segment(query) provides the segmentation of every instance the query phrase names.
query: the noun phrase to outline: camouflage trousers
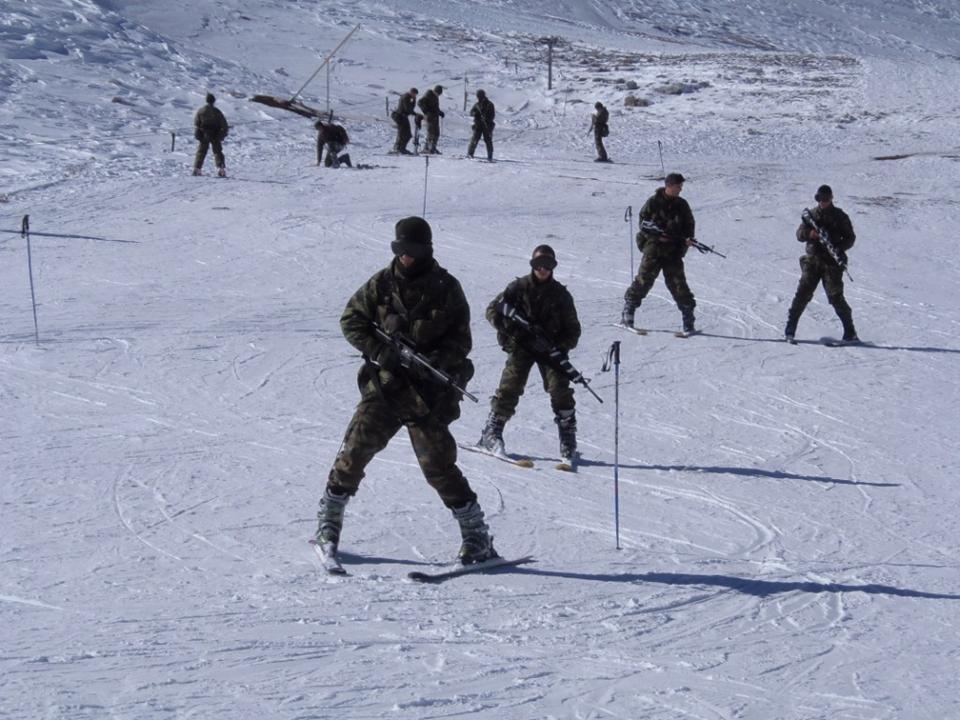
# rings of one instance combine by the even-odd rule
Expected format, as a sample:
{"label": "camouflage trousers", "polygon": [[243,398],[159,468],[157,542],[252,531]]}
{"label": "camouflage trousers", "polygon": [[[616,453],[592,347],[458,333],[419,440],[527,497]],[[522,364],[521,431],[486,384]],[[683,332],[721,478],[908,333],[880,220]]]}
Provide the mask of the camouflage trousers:
{"label": "camouflage trousers", "polygon": [[601,160],[607,160],[608,156],[603,142],[603,138],[600,128],[594,128],[595,145],[598,157]]}
{"label": "camouflage trousers", "polygon": [[691,313],[696,305],[695,298],[686,281],[683,258],[675,256],[661,256],[650,252],[644,253],[636,277],[624,295],[625,302],[629,303],[635,307],[639,307],[642,301],[652,288],[662,270],[665,284],[681,312]]}
{"label": "camouflage trousers", "polygon": [[[336,494],[354,495],[365,475],[365,468],[378,452],[384,448],[404,424],[392,408],[377,395],[363,398],[356,408],[345,434],[342,447],[329,474],[327,489]],[[436,490],[445,506],[452,509],[476,501],[477,497],[457,465],[457,446],[447,424],[436,420],[428,420],[421,424],[408,424],[407,428],[411,443],[424,476],[430,486]]]}
{"label": "camouflage trousers", "polygon": [[206,138],[198,141],[198,145],[195,156],[194,165],[194,169],[199,169],[203,166],[208,150],[212,146],[216,168],[221,168],[225,167],[225,158],[222,149],[222,144],[218,139],[208,140]]}
{"label": "camouflage trousers", "polygon": [[407,151],[407,146],[412,137],[412,133],[407,115],[394,120],[397,130],[397,134],[394,147],[394,152],[403,152]]}
{"label": "camouflage trousers", "polygon": [[472,157],[482,136],[486,147],[488,159],[493,160],[493,150],[492,131],[485,127],[474,127],[471,139],[469,143],[467,152],[468,156]]}
{"label": "camouflage trousers", "polygon": [[425,153],[436,153],[440,134],[440,119],[439,115],[429,114],[426,118],[427,134],[426,132]]}
{"label": "camouflage trousers", "polygon": [[532,368],[536,365],[541,375],[544,389],[550,396],[551,408],[556,416],[561,411],[575,409],[574,392],[567,376],[546,363],[536,360],[531,354],[519,349],[508,353],[506,363],[502,373],[499,385],[492,399],[491,410],[498,416],[508,420],[514,415],[520,398],[523,394]]}
{"label": "camouflage trousers", "polygon": [[828,300],[843,323],[845,328],[852,325],[852,311],[845,299],[844,294],[843,271],[833,262],[809,255],[805,255],[800,258],[801,275],[794,298],[790,307],[788,320],[794,327],[819,286],[822,282]]}

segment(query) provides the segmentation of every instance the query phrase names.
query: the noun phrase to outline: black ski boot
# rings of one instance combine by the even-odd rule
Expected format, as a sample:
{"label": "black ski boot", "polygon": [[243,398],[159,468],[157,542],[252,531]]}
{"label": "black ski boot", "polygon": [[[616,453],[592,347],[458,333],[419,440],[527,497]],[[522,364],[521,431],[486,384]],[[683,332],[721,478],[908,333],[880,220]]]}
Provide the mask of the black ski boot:
{"label": "black ski boot", "polygon": [[452,512],[459,525],[463,542],[458,553],[458,557],[462,565],[470,565],[482,562],[494,558],[499,557],[494,548],[488,527],[485,522],[483,511],[478,502],[474,501],[459,508],[453,508]]}
{"label": "black ski boot", "polygon": [[634,328],[635,314],[637,307],[636,305],[629,301],[625,301],[621,316],[621,324],[625,327],[630,328]]}
{"label": "black ski boot", "polygon": [[688,335],[696,333],[694,309],[692,306],[685,306],[681,308],[683,328],[683,333]]}
{"label": "black ski boot", "polygon": [[498,415],[492,409],[489,414],[480,439],[477,444],[477,446],[498,455],[505,455],[505,448],[502,434],[507,419]]}
{"label": "black ski boot", "polygon": [[569,464],[573,464],[577,455],[577,444],[576,433],[577,427],[575,410],[560,410],[555,417],[555,421],[558,427],[559,435],[559,450],[562,461]]}

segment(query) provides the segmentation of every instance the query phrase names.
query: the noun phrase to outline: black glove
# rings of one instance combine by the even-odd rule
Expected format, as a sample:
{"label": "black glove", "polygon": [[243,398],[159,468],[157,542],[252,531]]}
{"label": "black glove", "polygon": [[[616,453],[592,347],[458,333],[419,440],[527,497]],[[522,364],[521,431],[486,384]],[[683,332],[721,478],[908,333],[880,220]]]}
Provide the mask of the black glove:
{"label": "black glove", "polygon": [[382,327],[385,332],[392,336],[398,333],[402,333],[407,330],[408,324],[405,318],[398,314],[390,314],[383,320]]}
{"label": "black glove", "polygon": [[440,112],[439,110],[439,115],[442,119],[443,118],[445,117],[445,113],[442,110]]}
{"label": "black glove", "polygon": [[402,357],[399,351],[391,344],[384,343],[377,352],[374,358],[374,362],[383,370],[394,373],[401,364]]}

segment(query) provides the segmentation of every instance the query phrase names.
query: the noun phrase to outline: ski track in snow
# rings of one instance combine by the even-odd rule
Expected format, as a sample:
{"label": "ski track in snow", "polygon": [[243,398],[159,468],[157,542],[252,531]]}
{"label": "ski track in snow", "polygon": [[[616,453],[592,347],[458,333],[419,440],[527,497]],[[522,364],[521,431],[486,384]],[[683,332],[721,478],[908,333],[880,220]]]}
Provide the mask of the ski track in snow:
{"label": "ski track in snow", "polygon": [[[0,618],[7,630],[0,666],[0,716],[14,718],[445,718],[938,719],[955,712],[958,581],[955,477],[960,315],[953,304],[960,268],[954,249],[957,99],[942,90],[957,73],[960,11],[946,3],[730,3],[413,0],[345,3],[69,2],[35,0],[0,10],[0,152],[0,226],[11,231],[30,213],[41,345],[35,346],[23,239],[0,234],[0,500],[2,504]],[[394,222],[424,209],[424,159],[386,156],[394,132],[383,111],[399,90],[445,84],[442,155],[430,160],[426,204],[440,262],[460,280],[471,304],[477,405],[465,402],[453,431],[461,443],[478,438],[504,357],[482,315],[487,302],[524,268],[533,245],[553,244],[585,332],[571,358],[606,403],[577,390],[582,465],[576,475],[554,471],[557,440],[547,398],[535,376],[505,432],[507,447],[535,460],[531,470],[462,452],[458,462],[482,500],[501,555],[535,555],[537,563],[433,586],[409,583],[405,573],[450,562],[458,543],[456,524],[424,481],[404,431],[375,459],[348,510],[341,548],[348,577],[324,576],[308,544],[318,498],[355,403],[359,355],[342,340],[338,322],[346,299],[387,261]],[[702,335],[677,340],[679,314],[660,278],[638,313],[645,338],[612,328],[628,281],[637,211],[662,178],[658,139],[667,171],[682,169],[701,240],[729,256],[686,255]],[[782,326],[799,274],[798,214],[820,183],[831,182],[858,230],[846,292],[867,347],[827,348],[815,341],[840,327],[820,289],[801,320],[798,346],[782,342]],[[253,92],[290,96],[357,22],[362,27],[331,68],[332,105],[350,133],[355,172],[318,170],[309,121],[247,102]],[[231,120],[227,180],[187,174],[193,151],[189,120],[209,87]],[[463,90],[485,87],[497,105],[496,164],[467,161]],[[620,340],[619,551],[613,521],[613,375],[599,373],[599,355]],[[611,108],[610,165],[595,166],[586,127],[596,98]],[[560,35],[553,90],[545,90],[542,36]],[[649,107],[624,109],[628,79]],[[322,74],[302,97],[323,108]],[[45,231],[107,240],[43,237]]]}

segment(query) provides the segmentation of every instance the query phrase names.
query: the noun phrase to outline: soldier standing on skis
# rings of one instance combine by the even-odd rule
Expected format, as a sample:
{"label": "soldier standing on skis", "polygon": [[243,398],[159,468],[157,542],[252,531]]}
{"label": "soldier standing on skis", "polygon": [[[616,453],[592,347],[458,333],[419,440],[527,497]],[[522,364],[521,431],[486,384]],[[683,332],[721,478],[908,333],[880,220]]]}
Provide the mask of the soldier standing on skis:
{"label": "soldier standing on skis", "polygon": [[434,260],[431,226],[421,217],[408,217],[395,224],[394,258],[390,265],[373,275],[349,300],[340,322],[346,340],[363,354],[364,364],[357,379],[362,394],[329,476],[318,514],[316,542],[327,555],[336,555],[346,503],[357,491],[369,462],[404,425],[424,476],[459,523],[463,542],[458,555],[463,564],[477,563],[497,556],[477,497],[457,465],[457,446],[448,425],[460,416],[460,394],[416,365],[394,344],[376,333],[377,329],[394,339],[403,337],[435,367],[451,376],[461,388],[473,376],[473,365],[467,357],[472,347],[469,306],[459,282]]}
{"label": "soldier standing on skis", "polygon": [[595,103],[595,111],[592,115],[591,125],[591,129],[594,133],[595,145],[598,155],[595,161],[600,162],[610,162],[602,139],[609,135],[609,112],[600,101]]}
{"label": "soldier standing on skis", "polygon": [[224,115],[215,105],[215,96],[211,93],[207,93],[205,100],[205,105],[198,110],[194,117],[195,137],[198,142],[194,163],[193,174],[198,176],[202,174],[202,168],[208,149],[212,146],[216,166],[220,177],[225,177],[225,160],[221,143],[227,136],[229,127]]}
{"label": "soldier standing on skis", "polygon": [[661,271],[667,288],[682,313],[683,331],[686,335],[695,332],[695,298],[686,281],[683,259],[695,235],[695,220],[689,205],[680,195],[685,179],[681,173],[669,173],[665,179],[665,186],[656,190],[654,195],[647,200],[639,214],[641,225],[636,237],[638,247],[643,254],[637,276],[625,293],[621,322],[626,327],[634,328],[634,313],[653,286]]}
{"label": "soldier standing on skis", "polygon": [[472,118],[472,136],[468,146],[467,154],[471,159],[482,136],[486,147],[488,160],[493,161],[493,146],[492,135],[495,125],[495,106],[487,97],[485,90],[479,88],[476,92],[477,101],[471,109],[470,114]]}
{"label": "soldier standing on skis", "polygon": [[327,153],[324,165],[328,167],[339,168],[341,162],[348,167],[352,167],[349,154],[340,155],[340,153],[349,142],[349,138],[342,125],[330,123],[326,123],[318,119],[314,125],[318,132],[317,139],[317,166],[321,164],[323,150],[326,146]]}
{"label": "soldier standing on skis", "polygon": [[408,117],[413,114],[419,127],[421,117],[416,111],[416,103],[418,90],[414,87],[400,97],[397,108],[390,114],[396,125],[397,134],[392,153],[407,155],[413,154],[406,148],[412,136]]}
{"label": "soldier standing on skis", "polygon": [[440,134],[440,119],[446,115],[440,108],[439,96],[443,93],[443,88],[440,84],[432,89],[428,89],[417,103],[426,120],[427,132],[424,154],[441,154],[437,147]]}
{"label": "soldier standing on skis", "polygon": [[[854,245],[856,237],[850,218],[844,211],[833,205],[833,192],[829,185],[821,185],[814,196],[818,206],[809,212],[813,223],[802,222],[796,232],[797,241],[806,243],[806,254],[800,258],[801,275],[795,295],[789,310],[784,334],[787,341],[793,341],[800,317],[813,296],[818,285],[822,283],[829,303],[833,307],[843,326],[843,341],[848,342],[858,342],[858,337],[853,322],[852,311],[844,296],[843,274],[845,267],[846,252]],[[844,268],[832,257],[822,240],[830,243],[844,263]],[[829,237],[821,239],[821,231]]]}
{"label": "soldier standing on skis", "polygon": [[[478,446],[497,454],[504,454],[503,429],[508,420],[513,416],[533,366],[537,366],[550,400],[559,432],[561,458],[572,460],[576,454],[576,421],[574,391],[567,375],[547,361],[552,348],[567,353],[577,346],[582,331],[572,296],[564,285],[556,281],[553,274],[557,262],[554,250],[548,245],[541,245],[534,249],[530,262],[531,272],[512,281],[486,308],[486,318],[497,331],[498,342],[507,355],[499,386],[492,398],[491,409]],[[517,315],[542,333],[534,335],[516,319]]]}

